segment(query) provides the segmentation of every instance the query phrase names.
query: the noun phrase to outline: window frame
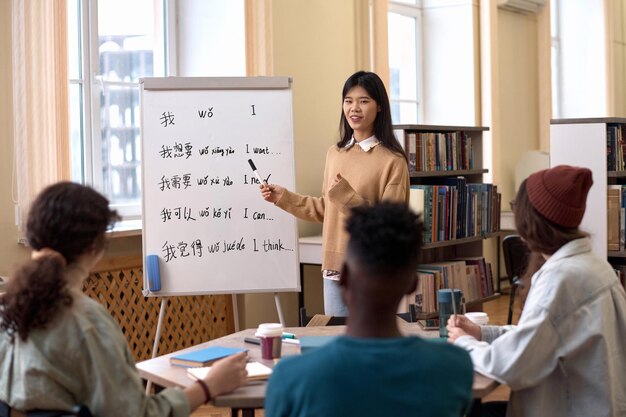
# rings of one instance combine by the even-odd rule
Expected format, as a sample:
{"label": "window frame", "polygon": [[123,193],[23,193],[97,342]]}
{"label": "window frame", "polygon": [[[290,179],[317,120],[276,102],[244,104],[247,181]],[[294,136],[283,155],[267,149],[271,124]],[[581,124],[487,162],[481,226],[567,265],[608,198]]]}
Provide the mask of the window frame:
{"label": "window frame", "polygon": [[[98,14],[98,0],[77,0],[78,14],[78,51],[80,55],[78,63],[78,78],[69,78],[68,89],[73,85],[78,85],[81,90],[80,95],[80,123],[82,176],[81,180],[84,184],[88,184],[99,190],[104,191],[102,152],[101,110],[100,99],[106,87],[112,86],[141,88],[140,83],[119,81],[107,81],[98,73],[100,60],[99,47]],[[162,70],[165,76],[175,76],[177,72],[176,60],[177,56],[176,21],[176,12],[177,0],[157,0],[161,3],[160,10],[163,14],[162,25],[163,45],[163,66]],[[111,208],[116,209],[124,220],[140,220],[142,216],[141,200],[134,204],[119,204],[111,203]]]}
{"label": "window frame", "polygon": [[[415,18],[416,25],[415,26],[416,48],[415,52],[416,66],[416,100],[403,99],[402,97],[395,99],[390,98],[390,103],[414,103],[417,107],[416,122],[419,123],[424,120],[423,91],[424,80],[423,59],[424,42],[423,29],[423,9],[422,0],[415,0],[415,5],[388,0],[388,14],[393,13],[408,17]],[[394,121],[395,124],[402,121]]]}

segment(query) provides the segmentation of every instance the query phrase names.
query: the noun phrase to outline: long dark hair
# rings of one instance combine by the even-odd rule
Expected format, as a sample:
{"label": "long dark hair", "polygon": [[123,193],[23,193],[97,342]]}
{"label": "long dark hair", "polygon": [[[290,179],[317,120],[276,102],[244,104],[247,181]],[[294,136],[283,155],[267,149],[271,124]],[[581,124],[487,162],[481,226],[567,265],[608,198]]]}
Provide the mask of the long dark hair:
{"label": "long dark hair", "polygon": [[7,285],[6,292],[0,299],[0,329],[7,331],[13,339],[17,333],[22,340],[26,340],[31,331],[44,328],[64,308],[72,304],[72,299],[63,275],[66,265],[75,261],[83,254],[93,250],[100,251],[104,246],[106,229],[119,218],[116,212],[109,209],[108,200],[93,189],[79,184],[68,182],[60,182],[45,188],[32,203],[27,220],[27,237],[29,245],[35,250],[40,251],[41,255],[22,264]]}
{"label": "long dark hair", "polygon": [[[372,72],[358,71],[349,77],[345,83],[342,92],[342,101],[350,90],[356,86],[364,88],[368,94],[377,104],[380,108],[374,122],[374,135],[385,147],[407,159],[406,154],[396,138],[393,132],[392,120],[389,99],[384,84],[378,75]],[[336,145],[340,148],[344,147],[350,141],[353,134],[353,130],[349,124],[342,109],[341,113],[339,131],[340,129],[340,138]]]}
{"label": "long dark hair", "polygon": [[567,228],[556,224],[548,220],[539,213],[532,205],[529,199],[526,187],[526,180],[521,184],[516,196],[514,213],[516,229],[528,246],[531,251],[542,254],[551,255],[564,245],[573,240],[588,236],[589,235],[577,228]]}

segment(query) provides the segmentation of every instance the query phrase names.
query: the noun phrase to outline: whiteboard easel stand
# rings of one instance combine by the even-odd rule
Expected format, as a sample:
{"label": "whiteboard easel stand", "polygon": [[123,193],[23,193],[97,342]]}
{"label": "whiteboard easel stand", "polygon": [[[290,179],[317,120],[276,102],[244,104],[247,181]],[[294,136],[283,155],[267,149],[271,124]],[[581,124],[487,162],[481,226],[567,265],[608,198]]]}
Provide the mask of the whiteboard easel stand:
{"label": "whiteboard easel stand", "polygon": [[[161,335],[167,302],[167,298],[164,297],[161,302],[155,337],[153,345],[152,355],[152,359],[156,358],[158,354],[158,347]],[[237,294],[231,294],[235,332],[240,330],[238,313]],[[285,327],[284,317],[278,293],[274,293],[274,297],[278,314],[279,320],[282,326]],[[149,395],[150,393],[152,382],[147,380],[146,389],[146,394]]]}
{"label": "whiteboard easel stand", "polygon": [[[283,327],[286,327],[284,316],[278,292],[274,292],[274,298],[279,319],[279,321]],[[235,332],[237,332],[241,329],[239,327],[238,312],[238,308],[236,294],[232,294],[232,300],[234,320]]]}
{"label": "whiteboard easel stand", "polygon": [[[155,337],[152,354],[152,359],[157,357],[159,343],[162,330],[162,324],[164,319],[165,311],[167,303],[167,299],[164,297],[161,302]],[[146,394],[149,395],[150,393],[152,382],[148,379],[146,386]]]}
{"label": "whiteboard easel stand", "polygon": [[279,295],[279,294],[275,292],[274,295],[275,302],[278,315],[279,319],[279,321],[284,328],[286,326],[280,300]]}

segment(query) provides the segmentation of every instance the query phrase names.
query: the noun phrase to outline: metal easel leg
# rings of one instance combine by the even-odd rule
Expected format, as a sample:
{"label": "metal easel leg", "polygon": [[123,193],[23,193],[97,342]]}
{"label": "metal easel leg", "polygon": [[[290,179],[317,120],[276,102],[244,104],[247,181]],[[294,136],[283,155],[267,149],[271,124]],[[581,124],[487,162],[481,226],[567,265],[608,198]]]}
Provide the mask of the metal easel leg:
{"label": "metal easel leg", "polygon": [[238,313],[238,311],[237,294],[232,294],[232,298],[233,318],[234,322],[235,332],[238,332],[240,329]]}
{"label": "metal easel leg", "polygon": [[[156,358],[158,353],[158,347],[160,339],[165,312],[166,308],[167,300],[166,298],[162,298],[160,306],[160,309],[157,326],[153,347],[152,354],[152,358]],[[148,381],[146,385],[146,394],[149,395],[151,390],[152,382]]]}
{"label": "metal easel leg", "polygon": [[279,320],[283,327],[285,326],[285,322],[283,313],[278,293],[274,293],[274,296]]}

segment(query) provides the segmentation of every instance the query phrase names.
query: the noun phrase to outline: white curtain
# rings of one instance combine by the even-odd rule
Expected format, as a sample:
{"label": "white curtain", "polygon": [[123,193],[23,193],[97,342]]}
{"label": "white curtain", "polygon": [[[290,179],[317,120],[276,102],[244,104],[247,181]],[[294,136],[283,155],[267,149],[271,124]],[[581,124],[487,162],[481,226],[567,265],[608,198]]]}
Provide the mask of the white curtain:
{"label": "white curtain", "polygon": [[67,45],[67,7],[66,0],[12,0],[12,54],[15,168],[14,193],[20,211],[18,226],[20,233],[24,232],[26,216],[30,203],[41,189],[47,185],[63,179],[70,179],[69,119],[68,92],[69,89]]}

